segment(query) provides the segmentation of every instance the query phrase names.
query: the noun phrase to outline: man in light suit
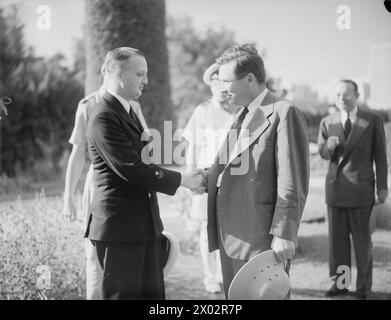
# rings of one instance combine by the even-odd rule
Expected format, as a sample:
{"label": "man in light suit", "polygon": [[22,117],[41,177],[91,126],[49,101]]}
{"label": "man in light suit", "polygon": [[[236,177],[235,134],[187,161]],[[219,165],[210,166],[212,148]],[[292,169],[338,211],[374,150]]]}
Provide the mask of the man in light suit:
{"label": "man in light suit", "polygon": [[219,78],[222,83],[222,90],[231,97],[234,104],[243,106],[229,134],[208,174],[208,235],[210,252],[220,248],[224,287],[226,297],[233,277],[248,260],[257,254],[266,250],[273,249],[279,259],[286,262],[293,258],[298,230],[308,191],[309,175],[309,145],[305,120],[301,112],[291,102],[278,98],[266,89],[264,64],[256,49],[248,45],[229,48],[216,60],[219,65]]}
{"label": "man in light suit", "polygon": [[173,195],[181,184],[197,192],[203,192],[201,175],[192,174],[186,175],[162,168],[150,162],[148,156],[146,139],[141,138],[145,129],[127,101],[139,98],[148,82],[147,74],[148,69],[145,57],[138,49],[122,47],[113,50],[109,55],[105,74],[106,91],[93,108],[87,127],[88,151],[93,167],[94,194],[85,235],[93,243],[103,275],[101,281],[103,299],[165,299],[163,272],[162,232],[163,226],[159,212],[156,192]]}
{"label": "man in light suit", "polygon": [[370,293],[372,284],[372,245],[369,227],[369,219],[372,208],[375,203],[375,175],[373,169],[374,163],[376,167],[376,188],[379,202],[384,202],[388,196],[387,183],[387,165],[385,132],[382,118],[377,113],[357,106],[357,102],[359,95],[357,84],[351,80],[343,80],[336,84],[335,102],[340,111],[326,117],[321,121],[318,142],[319,150],[321,157],[329,161],[329,168],[326,179],[326,202],[328,207],[330,276],[334,282],[330,289],[326,292],[326,296],[334,296],[348,294],[348,289],[344,286],[338,285],[338,275],[346,277],[340,266],[348,266],[350,275],[351,262],[349,233],[351,234],[355,250],[357,269],[357,281],[356,296],[361,299],[367,299]]}

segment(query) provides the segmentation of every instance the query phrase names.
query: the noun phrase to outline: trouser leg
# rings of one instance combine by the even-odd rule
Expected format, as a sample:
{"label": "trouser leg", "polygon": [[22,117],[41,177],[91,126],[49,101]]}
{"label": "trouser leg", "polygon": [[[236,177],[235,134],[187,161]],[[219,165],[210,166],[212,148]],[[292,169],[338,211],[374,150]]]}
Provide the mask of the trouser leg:
{"label": "trouser leg", "polygon": [[357,275],[356,290],[367,294],[371,291],[372,285],[373,262],[372,253],[372,247],[371,234],[369,228],[369,219],[372,207],[364,207],[362,208],[353,208],[349,214],[349,222],[354,246],[357,269]]}
{"label": "trouser leg", "polygon": [[161,259],[162,255],[162,248],[161,237],[158,237],[157,239],[150,241],[147,250],[145,260],[145,264],[143,274],[142,299],[165,300],[165,291],[163,269],[162,267],[163,263]]}
{"label": "trouser leg", "polygon": [[86,300],[101,300],[102,298],[101,289],[101,285],[103,273],[103,270],[99,263],[97,255],[95,248],[89,239],[85,239],[86,264]]}
{"label": "trouser leg", "polygon": [[[331,278],[335,281],[337,281],[338,276],[342,274],[346,267],[348,267],[349,273],[349,285],[350,283],[351,257],[350,241],[349,232],[348,213],[345,208],[336,207],[328,206],[328,217],[329,239],[329,273]],[[343,268],[340,266],[346,266]]]}
{"label": "trouser leg", "polygon": [[223,282],[224,291],[226,299],[228,299],[228,293],[230,285],[232,281],[236,274],[240,269],[247,261],[244,260],[234,259],[228,256],[222,246],[221,241],[219,241],[219,247],[221,263]]}
{"label": "trouser leg", "polygon": [[103,299],[164,299],[164,282],[161,261],[161,246],[159,246],[160,239],[143,242],[131,242],[119,243],[96,241],[95,246],[99,262],[103,269],[102,290]]}

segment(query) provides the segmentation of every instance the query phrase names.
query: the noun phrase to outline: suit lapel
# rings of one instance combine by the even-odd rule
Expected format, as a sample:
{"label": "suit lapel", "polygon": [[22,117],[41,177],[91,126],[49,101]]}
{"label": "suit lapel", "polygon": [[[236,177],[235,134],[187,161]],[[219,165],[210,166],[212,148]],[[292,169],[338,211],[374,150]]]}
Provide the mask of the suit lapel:
{"label": "suit lapel", "polygon": [[338,137],[341,144],[344,145],[345,145],[346,141],[345,135],[343,129],[340,116],[341,115],[340,111],[332,115],[332,118],[331,118],[329,127],[328,132],[328,136],[336,136]]}
{"label": "suit lapel", "polygon": [[353,147],[358,141],[361,135],[365,130],[369,124],[369,121],[368,121],[361,116],[361,112],[358,108],[356,121],[353,123],[351,132],[346,142],[346,144],[344,150],[342,154],[342,158],[343,158],[351,151]]}
{"label": "suit lapel", "polygon": [[112,95],[110,93],[106,92],[103,96],[103,98],[110,107],[124,120],[136,130],[140,135],[142,134],[139,129],[138,125],[132,117],[126,111],[124,107],[118,99],[117,99]]}
{"label": "suit lapel", "polygon": [[253,116],[247,124],[247,125],[243,127],[238,138],[238,140],[234,146],[232,146],[233,143],[229,144],[229,147],[234,149],[231,153],[226,167],[240,154],[251,146],[265,130],[269,127],[270,123],[269,119],[268,119],[273,112],[274,108],[274,97],[269,91],[265,97],[265,98],[260,106],[254,112]]}

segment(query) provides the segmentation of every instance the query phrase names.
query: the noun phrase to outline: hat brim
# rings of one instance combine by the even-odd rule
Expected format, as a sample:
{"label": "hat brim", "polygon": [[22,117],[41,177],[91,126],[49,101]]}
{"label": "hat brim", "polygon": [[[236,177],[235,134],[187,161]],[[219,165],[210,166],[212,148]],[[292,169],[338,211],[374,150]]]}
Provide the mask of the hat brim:
{"label": "hat brim", "polygon": [[168,257],[164,260],[166,260],[165,264],[163,268],[163,272],[164,276],[166,276],[170,273],[174,266],[178,258],[179,254],[179,244],[174,235],[170,233],[167,231],[162,231],[162,236],[166,238],[168,240],[169,244],[168,249],[169,247]]}
{"label": "hat brim", "polygon": [[220,66],[216,63],[213,64],[207,68],[203,75],[203,80],[206,85],[210,86],[212,81],[212,76],[216,73],[218,73],[219,67]]}
{"label": "hat brim", "polygon": [[[231,283],[228,293],[228,300],[240,300],[271,299],[276,300],[283,299],[287,296],[290,286],[289,275],[285,272],[283,263],[277,260],[276,256],[272,250],[267,250],[255,256],[246,263],[237,273]],[[273,275],[265,278],[259,282],[260,277],[264,276],[267,273]],[[253,292],[259,293],[262,291],[265,293],[263,298],[258,296]],[[257,281],[258,281],[256,290],[250,286]],[[257,276],[259,280],[254,280]]]}

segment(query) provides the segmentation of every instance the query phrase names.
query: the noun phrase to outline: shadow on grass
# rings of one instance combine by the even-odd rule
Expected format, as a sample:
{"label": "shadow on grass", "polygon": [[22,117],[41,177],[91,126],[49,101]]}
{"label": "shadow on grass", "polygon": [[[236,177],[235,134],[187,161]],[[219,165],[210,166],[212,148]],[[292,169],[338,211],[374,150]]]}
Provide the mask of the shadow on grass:
{"label": "shadow on grass", "polygon": [[328,237],[324,235],[310,235],[312,236],[299,237],[298,243],[298,247],[294,260],[300,262],[307,262],[328,263]]}
{"label": "shadow on grass", "polygon": [[300,296],[304,296],[309,299],[321,299],[324,297],[325,291],[321,290],[307,289],[292,289],[292,294],[293,296],[297,295]]}
{"label": "shadow on grass", "polygon": [[[293,288],[292,290],[292,294],[294,299],[296,299],[298,298],[294,296],[299,296],[306,299],[312,300],[312,299],[316,300],[321,299],[326,299],[325,296],[325,294],[326,290],[320,290],[305,288],[297,289]],[[341,299],[341,297],[338,298]]]}
{"label": "shadow on grass", "polygon": [[391,293],[377,292],[372,292],[369,298],[369,300],[391,300]]}
{"label": "shadow on grass", "polygon": [[374,243],[373,246],[373,251],[374,267],[381,267],[379,268],[385,267],[389,267],[391,262],[391,247],[388,246],[388,247]]}
{"label": "shadow on grass", "polygon": [[[320,299],[335,300],[357,300],[357,299],[352,291],[348,295],[332,297],[325,297],[326,290],[317,290],[305,288],[301,288],[303,289],[292,289],[292,294],[294,299],[298,298],[294,296],[305,297],[305,299],[307,299],[311,300],[312,299],[316,300]],[[391,299],[391,295],[390,293],[378,292],[371,292],[371,293],[368,300],[389,300]]]}
{"label": "shadow on grass", "polygon": [[[312,236],[300,237],[298,241],[299,246],[295,256],[295,261],[303,262],[328,263],[329,258],[328,257],[329,246],[328,241],[328,235],[310,235]],[[390,266],[391,258],[391,247],[390,243],[380,242],[373,241],[373,247],[374,267],[382,268]],[[353,245],[351,245],[352,253],[352,261],[353,265],[355,264],[354,249]]]}

